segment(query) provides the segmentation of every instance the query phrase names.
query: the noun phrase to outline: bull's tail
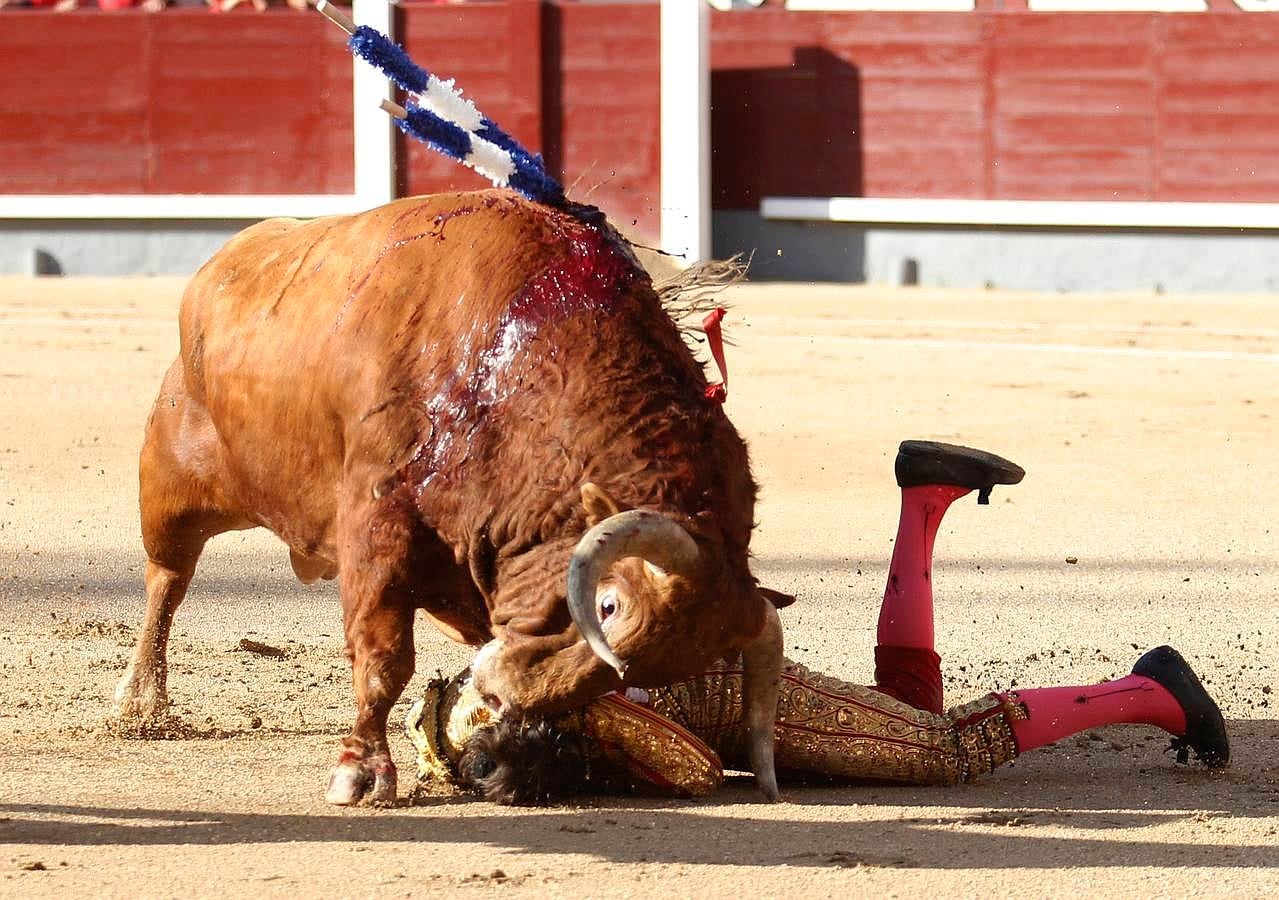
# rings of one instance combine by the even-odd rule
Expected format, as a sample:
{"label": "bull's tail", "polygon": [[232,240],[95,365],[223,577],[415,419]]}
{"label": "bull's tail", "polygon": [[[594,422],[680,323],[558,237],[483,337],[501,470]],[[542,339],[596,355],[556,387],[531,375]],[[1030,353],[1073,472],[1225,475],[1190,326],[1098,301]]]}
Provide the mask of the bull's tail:
{"label": "bull's tail", "polygon": [[696,357],[704,342],[719,370],[722,381],[708,385],[705,396],[722,403],[727,395],[728,372],[723,348],[724,340],[720,325],[726,311],[719,295],[725,289],[745,279],[749,262],[739,254],[727,260],[715,260],[694,265],[675,274],[655,286],[660,304],[676,325],[684,342]]}
{"label": "bull's tail", "polygon": [[382,33],[368,26],[357,26],[327,0],[317,0],[315,8],[350,34],[348,45],[351,52],[381,71],[408,95],[405,107],[384,102],[383,107],[395,117],[397,125],[405,134],[466,165],[488,178],[498,187],[509,187],[536,202],[557,206],[564,204],[565,194],[562,185],[546,171],[542,157],[530,152],[465,99],[452,80],[443,80],[419,67],[403,49]]}
{"label": "bull's tail", "polygon": [[719,296],[725,289],[745,279],[750,261],[739,254],[727,260],[713,260],[692,265],[655,284],[655,289],[662,307],[683,332],[691,331],[700,332],[700,328],[691,324],[694,317],[700,321],[702,316],[723,304]]}

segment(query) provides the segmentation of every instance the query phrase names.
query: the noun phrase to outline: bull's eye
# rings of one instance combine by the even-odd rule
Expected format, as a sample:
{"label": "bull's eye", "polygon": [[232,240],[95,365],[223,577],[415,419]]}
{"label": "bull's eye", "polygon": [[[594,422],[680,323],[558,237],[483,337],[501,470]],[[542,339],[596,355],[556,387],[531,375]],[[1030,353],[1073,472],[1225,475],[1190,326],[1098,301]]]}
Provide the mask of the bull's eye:
{"label": "bull's eye", "polygon": [[599,599],[599,614],[601,622],[613,615],[617,610],[617,599],[614,593],[610,592],[602,595]]}

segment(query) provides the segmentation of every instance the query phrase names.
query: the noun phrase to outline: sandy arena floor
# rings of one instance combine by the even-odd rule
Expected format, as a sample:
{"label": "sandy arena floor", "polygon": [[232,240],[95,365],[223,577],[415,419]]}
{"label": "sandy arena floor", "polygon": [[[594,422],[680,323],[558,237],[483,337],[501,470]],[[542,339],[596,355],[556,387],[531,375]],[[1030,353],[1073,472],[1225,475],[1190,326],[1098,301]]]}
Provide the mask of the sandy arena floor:
{"label": "sandy arena floor", "polygon": [[[1054,295],[751,285],[732,291],[729,412],[751,443],[763,492],[755,548],[764,581],[802,596],[784,615],[790,656],[853,679],[869,679],[874,622],[897,516],[891,461],[900,438],[927,437],[987,447],[1026,466],[1028,478],[981,508],[969,499],[949,514],[937,547],[938,628],[949,699],[958,702],[994,688],[1087,682],[1125,674],[1141,650],[1166,642],[1181,648],[1219,699],[1233,730],[1234,766],[1220,773],[1173,765],[1163,737],[1135,727],[1092,732],[1030,755],[976,785],[955,788],[789,787],[780,805],[762,805],[744,779],[700,803],[600,799],[567,809],[509,810],[458,797],[397,809],[332,809],[319,798],[352,709],[334,587],[304,588],[293,580],[282,545],[268,533],[233,533],[212,542],[174,630],[169,690],[193,737],[141,743],[112,736],[106,717],[142,608],[135,465],[144,419],[175,347],[180,280],[0,280],[0,618],[0,896],[400,896],[462,891],[571,896],[1255,896],[1279,892],[1279,730],[1273,686],[1279,673],[1279,298]],[[420,673],[458,668],[469,654],[420,626]],[[242,637],[285,648],[284,659],[239,651]],[[411,748],[397,739],[403,792],[411,778]]]}

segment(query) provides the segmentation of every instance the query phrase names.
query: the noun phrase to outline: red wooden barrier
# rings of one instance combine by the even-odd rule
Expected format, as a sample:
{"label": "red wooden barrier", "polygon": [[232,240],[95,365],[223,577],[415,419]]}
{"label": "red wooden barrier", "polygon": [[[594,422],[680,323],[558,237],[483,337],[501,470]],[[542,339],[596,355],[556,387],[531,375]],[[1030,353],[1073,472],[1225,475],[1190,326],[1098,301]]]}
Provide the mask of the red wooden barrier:
{"label": "red wooden barrier", "polygon": [[353,190],[350,64],[340,33],[318,16],[286,10],[218,15],[201,10],[54,13],[5,9],[0,34],[0,160],[0,193],[348,193]]}
{"label": "red wooden barrier", "polygon": [[[621,226],[652,237],[659,227],[658,185],[660,176],[658,7],[653,3],[613,5],[541,4],[528,0],[465,6],[403,5],[398,28],[407,51],[434,71],[455,79],[482,111],[535,151],[543,152],[552,171],[573,187],[571,197],[599,205]],[[405,193],[419,193],[482,186],[483,179],[414,142],[404,140],[400,184]]]}
{"label": "red wooden barrier", "polygon": [[618,226],[654,238],[660,225],[660,56],[658,7],[654,5],[565,5],[559,7],[561,31],[559,37],[558,72],[547,71],[553,96],[550,105],[560,108],[560,132],[556,153],[566,184],[574,184],[573,197],[601,206]]}
{"label": "red wooden barrier", "polygon": [[717,208],[755,208],[765,195],[1039,199],[1279,201],[1279,90],[1279,17],[1215,6],[1200,14],[1058,14],[1015,11],[935,14],[738,12],[716,15],[712,29],[714,194]]}
{"label": "red wooden barrier", "polygon": [[[981,3],[975,13],[795,13],[776,8],[714,14],[712,29],[713,194],[716,208],[754,209],[766,195],[843,195],[976,198],[1279,201],[1279,15],[1241,14],[1231,4],[1198,14],[1048,14]],[[226,16],[176,8],[161,14],[3,11],[0,45],[0,193],[349,193],[352,189],[350,63],[339,32],[319,17],[281,9],[257,15],[246,8]],[[546,157],[575,197],[599,204],[621,225],[651,237],[658,230],[658,8],[655,2],[596,5],[555,0],[496,0],[456,6],[404,5],[398,21],[403,42],[428,68],[454,78],[489,116]],[[482,179],[414,144],[403,145],[401,189],[413,193],[480,186]]]}
{"label": "red wooden barrier", "polygon": [[[540,84],[517,82],[513,75],[514,51],[528,52],[525,41],[512,46],[512,7],[517,4],[505,2],[451,6],[405,4],[398,10],[397,29],[400,43],[421,65],[440,76],[454,79],[465,94],[481,111],[522,141],[530,137],[526,116],[517,124],[510,115],[540,95]],[[399,136],[400,167],[398,180],[401,192],[408,195],[490,186],[486,179],[415,141]],[[537,33],[533,33],[533,48],[537,48]]]}

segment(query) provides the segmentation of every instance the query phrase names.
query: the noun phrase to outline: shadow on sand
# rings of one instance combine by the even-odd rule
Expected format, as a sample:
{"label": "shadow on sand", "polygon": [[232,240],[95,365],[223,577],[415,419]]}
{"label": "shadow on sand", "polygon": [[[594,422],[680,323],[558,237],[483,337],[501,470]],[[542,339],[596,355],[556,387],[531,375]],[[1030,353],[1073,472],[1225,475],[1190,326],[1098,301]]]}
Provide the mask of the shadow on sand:
{"label": "shadow on sand", "polygon": [[[284,842],[341,843],[479,843],[529,854],[581,853],[614,863],[657,862],[702,865],[852,867],[857,865],[946,869],[1026,869],[1080,865],[1095,867],[1234,867],[1279,868],[1279,854],[1268,840],[1224,845],[1217,834],[1225,819],[1279,818],[1279,787],[1267,773],[1264,748],[1279,735],[1279,721],[1242,720],[1230,723],[1245,752],[1233,768],[1218,772],[1167,765],[1137,767],[1113,755],[1101,755],[1086,779],[1062,773],[1059,761],[1041,754],[971,786],[927,788],[868,786],[788,787],[781,807],[761,807],[748,780],[736,777],[710,801],[599,798],[566,809],[501,810],[468,798],[432,798],[423,806],[286,815],[239,812],[0,802],[0,843],[52,846],[124,845],[129,846],[268,844]],[[1204,830],[1207,841],[1133,840],[1144,829],[1170,824]],[[862,806],[855,821],[843,820],[839,807]]]}

